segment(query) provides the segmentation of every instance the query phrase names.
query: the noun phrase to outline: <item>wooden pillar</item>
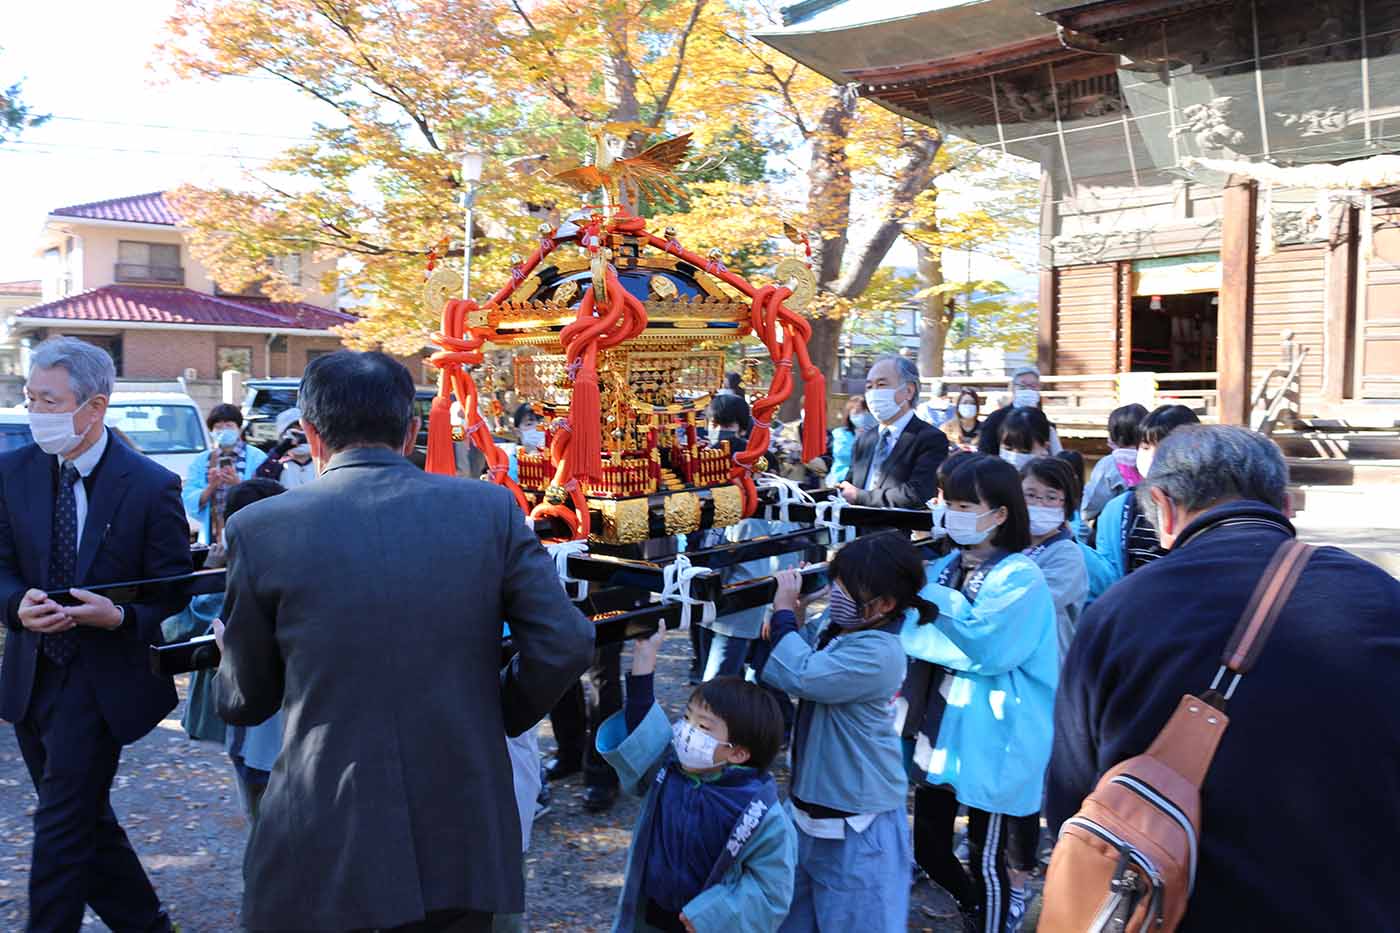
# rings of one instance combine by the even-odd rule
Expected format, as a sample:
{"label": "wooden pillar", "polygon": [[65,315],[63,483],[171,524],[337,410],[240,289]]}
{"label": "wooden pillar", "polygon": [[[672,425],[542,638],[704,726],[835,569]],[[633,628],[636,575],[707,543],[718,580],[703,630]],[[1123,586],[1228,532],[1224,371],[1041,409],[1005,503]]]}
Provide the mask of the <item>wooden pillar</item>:
{"label": "wooden pillar", "polygon": [[1221,251],[1222,283],[1218,308],[1218,342],[1217,363],[1219,398],[1219,419],[1222,424],[1248,425],[1251,399],[1250,344],[1256,245],[1257,183],[1241,176],[1230,176],[1223,194]]}
{"label": "wooden pillar", "polygon": [[1329,239],[1324,314],[1323,401],[1329,404],[1341,404],[1347,396],[1349,367],[1358,283],[1358,208],[1344,202],[1337,222]]}
{"label": "wooden pillar", "polygon": [[1043,375],[1055,374],[1055,348],[1054,344],[1057,297],[1052,241],[1055,234],[1055,187],[1051,168],[1044,168],[1042,172],[1040,186],[1040,230],[1037,365]]}

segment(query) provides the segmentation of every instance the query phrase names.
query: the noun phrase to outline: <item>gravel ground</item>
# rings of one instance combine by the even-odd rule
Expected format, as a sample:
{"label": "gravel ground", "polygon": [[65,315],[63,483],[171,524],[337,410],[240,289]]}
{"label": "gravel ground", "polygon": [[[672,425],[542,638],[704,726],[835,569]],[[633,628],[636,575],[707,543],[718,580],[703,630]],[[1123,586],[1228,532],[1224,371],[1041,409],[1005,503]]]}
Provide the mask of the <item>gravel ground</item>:
{"label": "gravel ground", "polygon": [[[241,891],[241,861],[246,829],[231,768],[220,747],[188,741],[179,725],[179,709],[146,738],[127,748],[112,792],[113,805],[167,907],[184,932],[235,931]],[[552,931],[608,930],[624,874],[626,853],[639,804],[624,795],[611,812],[600,816],[583,811],[581,778],[574,777],[552,786],[552,809],[537,820],[527,861],[529,929]],[[26,912],[26,890],[35,797],[10,727],[0,728],[0,930],[22,930]],[[688,640],[678,633],[666,641],[658,671],[658,697],[669,713],[680,712],[687,697]],[[909,928],[934,933],[958,933],[959,922],[941,916],[945,900],[925,882],[914,889]],[[540,727],[541,746],[547,757],[554,745],[548,720]],[[107,929],[90,914],[88,929]],[[183,698],[187,683],[184,677],[177,680]],[[780,783],[786,779],[786,769],[777,768]]]}

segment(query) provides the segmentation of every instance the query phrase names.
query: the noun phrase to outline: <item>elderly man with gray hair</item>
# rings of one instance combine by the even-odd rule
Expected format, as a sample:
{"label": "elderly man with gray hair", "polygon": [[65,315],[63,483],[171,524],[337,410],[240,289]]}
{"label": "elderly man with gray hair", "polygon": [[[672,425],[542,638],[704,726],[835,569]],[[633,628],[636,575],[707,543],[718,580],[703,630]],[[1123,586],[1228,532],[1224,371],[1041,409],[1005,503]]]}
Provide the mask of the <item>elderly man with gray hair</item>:
{"label": "elderly man with gray hair", "polygon": [[[1400,729],[1395,678],[1400,666],[1400,583],[1378,567],[1329,546],[1314,551],[1280,613],[1257,662],[1229,696],[1229,725],[1207,774],[1194,892],[1180,931],[1252,930],[1295,931],[1375,929],[1400,912],[1400,849],[1392,839],[1400,823]],[[1136,492],[1168,554],[1120,581],[1086,611],[1062,668],[1045,810],[1053,831],[1072,815],[1106,770],[1147,749],[1186,693],[1201,695],[1216,677],[1224,648],[1273,555],[1295,535],[1286,512],[1287,467],[1277,447],[1263,436],[1240,427],[1186,426],[1174,431],[1157,449],[1148,475]]]}
{"label": "elderly man with gray hair", "polygon": [[187,574],[192,568],[179,478],[123,443],[103,425],[115,378],[113,362],[103,350],[75,338],[52,338],[34,349],[25,389],[34,444],[0,455],[0,606],[8,632],[0,675],[0,717],[14,723],[17,740],[37,795],[29,889],[29,931],[78,931],[88,905],[111,930],[168,931],[172,926],[108,800],[122,748],[150,732],[178,703],[173,680],[150,673],[146,660],[148,645],[161,642],[161,620],[181,610],[187,600],[165,597],[121,605],[82,587]]}
{"label": "elderly man with gray hair", "polygon": [[[997,409],[987,416],[979,433],[978,452],[997,457],[1000,453],[1000,438],[1002,422],[1015,408],[1042,408],[1041,373],[1035,366],[1022,366],[1013,371],[1009,383],[1010,404]],[[1064,448],[1052,423],[1050,430],[1049,451],[1051,455],[1057,454]]]}
{"label": "elderly man with gray hair", "polygon": [[892,508],[921,509],[936,493],[937,469],[948,455],[949,444],[945,433],[917,417],[914,407],[918,400],[920,381],[918,369],[910,359],[894,355],[879,358],[867,373],[865,399],[869,409],[879,423],[877,430],[863,432],[854,445],[849,480],[836,487],[847,503],[856,505]]}

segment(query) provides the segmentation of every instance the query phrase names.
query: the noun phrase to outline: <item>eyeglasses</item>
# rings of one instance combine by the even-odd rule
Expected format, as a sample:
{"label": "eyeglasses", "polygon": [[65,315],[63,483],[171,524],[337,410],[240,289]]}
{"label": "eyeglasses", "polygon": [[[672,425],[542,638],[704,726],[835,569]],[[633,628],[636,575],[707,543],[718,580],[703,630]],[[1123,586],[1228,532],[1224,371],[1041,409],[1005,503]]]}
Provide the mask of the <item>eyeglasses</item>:
{"label": "eyeglasses", "polygon": [[1049,507],[1063,507],[1065,500],[1063,494],[1056,493],[1047,495],[1033,494],[1026,494],[1025,499],[1028,505],[1035,505]]}

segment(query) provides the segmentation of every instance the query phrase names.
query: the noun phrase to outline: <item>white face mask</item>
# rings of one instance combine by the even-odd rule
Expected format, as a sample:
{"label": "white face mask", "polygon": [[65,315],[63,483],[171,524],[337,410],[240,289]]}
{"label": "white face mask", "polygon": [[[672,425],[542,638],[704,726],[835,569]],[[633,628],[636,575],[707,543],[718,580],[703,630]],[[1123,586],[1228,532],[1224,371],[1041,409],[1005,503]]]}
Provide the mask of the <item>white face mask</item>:
{"label": "white face mask", "polygon": [[225,428],[218,432],[215,439],[218,446],[226,448],[230,448],[236,446],[239,438],[239,434],[237,430],[232,428]]}
{"label": "white face mask", "polygon": [[958,405],[957,410],[959,416],[966,419],[970,419],[976,417],[978,413],[978,405],[970,403],[963,403]]}
{"label": "white face mask", "polygon": [[683,768],[694,770],[712,769],[716,766],[715,753],[721,746],[732,747],[731,743],[722,743],[685,720],[680,720],[672,724],[673,744],[679,762]]}
{"label": "white face mask", "polygon": [[854,426],[857,430],[867,430],[875,427],[878,423],[875,417],[870,412],[860,412],[853,415],[851,420]]}
{"label": "white face mask", "polygon": [[981,519],[992,514],[991,510],[980,514],[962,511],[948,510],[944,516],[944,524],[951,539],[961,546],[975,546],[985,541],[995,529],[995,525],[982,531],[977,528]]}
{"label": "white face mask", "polygon": [[934,540],[939,540],[947,536],[948,532],[944,520],[948,510],[945,503],[941,502],[935,502],[931,507],[931,532]]}
{"label": "white face mask", "polygon": [[538,428],[526,428],[521,431],[521,440],[524,446],[534,449],[539,449],[543,448],[545,441],[545,436],[544,431]]}
{"label": "white face mask", "polygon": [[895,418],[898,414],[902,406],[895,398],[897,389],[883,388],[868,389],[865,394],[867,406],[878,421],[887,422]]}
{"label": "white face mask", "polygon": [[1040,400],[1040,394],[1038,390],[1029,388],[1016,388],[1013,393],[1013,406],[1027,408],[1037,406]]}
{"label": "white face mask", "polygon": [[1124,465],[1135,465],[1140,452],[1137,448],[1126,447],[1124,448],[1117,448],[1112,451],[1112,456],[1115,462]]}
{"label": "white face mask", "polygon": [[293,459],[304,460],[310,457],[311,453],[309,443],[304,443],[294,447],[289,450],[289,454]]}
{"label": "white face mask", "polygon": [[82,435],[78,433],[75,417],[81,406],[74,411],[59,413],[44,413],[29,411],[28,418],[30,429],[37,446],[47,454],[62,456],[77,447],[82,442]]}
{"label": "white face mask", "polygon": [[1037,536],[1049,534],[1062,526],[1065,521],[1064,511],[1061,507],[1039,506],[1028,506],[1031,534]]}
{"label": "white face mask", "polygon": [[1154,450],[1145,448],[1140,448],[1136,453],[1136,465],[1139,475],[1144,478],[1147,477],[1152,465],[1154,456]]}
{"label": "white face mask", "polygon": [[1035,455],[1030,452],[1018,452],[1003,448],[1000,451],[1000,458],[1009,463],[1018,470],[1019,470],[1027,463],[1034,459]]}

